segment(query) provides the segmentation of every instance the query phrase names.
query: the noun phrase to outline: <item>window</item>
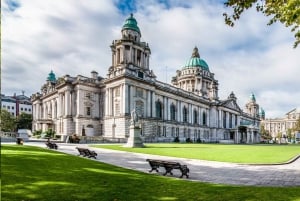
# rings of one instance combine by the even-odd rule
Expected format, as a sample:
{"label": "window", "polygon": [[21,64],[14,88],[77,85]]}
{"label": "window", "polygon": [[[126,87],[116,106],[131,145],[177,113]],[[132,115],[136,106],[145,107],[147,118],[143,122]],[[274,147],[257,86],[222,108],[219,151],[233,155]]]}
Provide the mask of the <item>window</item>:
{"label": "window", "polygon": [[166,137],[166,126],[163,126],[163,136]]}
{"label": "window", "polygon": [[187,114],[187,109],[184,105],[183,112],[183,122],[187,122],[187,118],[188,120],[187,116],[188,112]]}
{"label": "window", "polygon": [[90,107],[86,107],[86,115],[89,116],[91,115],[91,108]]}
{"label": "window", "polygon": [[176,128],[176,137],[179,137],[179,128]]}
{"label": "window", "polygon": [[175,105],[172,103],[170,107],[171,120],[174,121],[176,120],[176,113],[175,110],[176,112]]}
{"label": "window", "polygon": [[226,112],[223,112],[223,128],[226,128]]}
{"label": "window", "polygon": [[136,88],[136,96],[139,97],[143,97],[143,89],[139,88]]}
{"label": "window", "polygon": [[229,117],[229,128],[232,128],[232,114],[230,112]]}
{"label": "window", "polygon": [[138,73],[138,77],[143,79],[144,77],[144,73],[140,71]]}
{"label": "window", "polygon": [[25,108],[25,111],[27,111],[27,108]]}
{"label": "window", "polygon": [[207,124],[206,119],[206,113],[204,111],[202,115],[203,116],[202,120],[203,118],[203,125],[206,125]]}
{"label": "window", "polygon": [[87,100],[88,99],[91,100],[92,98],[92,94],[90,92],[86,92],[85,96]]}
{"label": "window", "polygon": [[161,119],[162,117],[162,105],[160,101],[157,101],[156,104],[156,117]]}
{"label": "window", "polygon": [[173,127],[172,126],[171,133],[172,131],[171,136],[174,137],[175,137],[175,128]]}
{"label": "window", "polygon": [[119,101],[115,103],[115,115],[120,115],[120,106]]}
{"label": "window", "polygon": [[10,106],[7,106],[7,109],[10,109]]}
{"label": "window", "polygon": [[115,96],[118,97],[120,96],[120,87],[116,87],[115,90]]}
{"label": "window", "polygon": [[158,137],[161,137],[161,127],[159,126],[157,126],[157,133]]}
{"label": "window", "polygon": [[12,109],[14,109],[14,106],[12,106]]}
{"label": "window", "polygon": [[144,115],[144,103],[142,101],[138,100],[139,101],[136,101],[135,105],[136,103],[136,111],[138,115],[138,116],[143,117]]}
{"label": "window", "polygon": [[197,110],[194,110],[194,124],[197,124],[198,122],[198,114]]}
{"label": "window", "polygon": [[32,109],[28,109],[29,113],[31,110]]}

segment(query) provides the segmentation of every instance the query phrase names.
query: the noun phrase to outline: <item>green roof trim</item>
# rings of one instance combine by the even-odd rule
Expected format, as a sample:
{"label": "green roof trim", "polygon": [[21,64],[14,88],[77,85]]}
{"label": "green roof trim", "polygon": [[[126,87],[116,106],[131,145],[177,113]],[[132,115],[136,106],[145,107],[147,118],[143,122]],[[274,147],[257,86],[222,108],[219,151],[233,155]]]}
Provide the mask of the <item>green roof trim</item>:
{"label": "green roof trim", "polygon": [[192,56],[186,63],[183,67],[183,69],[189,68],[193,68],[197,67],[207,71],[209,71],[209,67],[207,63],[202,59],[201,59],[199,54],[198,49],[196,46],[193,50]]}
{"label": "green roof trim", "polygon": [[140,31],[139,27],[137,26],[137,22],[135,18],[134,19],[132,12],[130,16],[130,17],[127,18],[124,25],[123,24],[122,30],[127,29],[133,30],[139,33],[140,34],[141,34]]}

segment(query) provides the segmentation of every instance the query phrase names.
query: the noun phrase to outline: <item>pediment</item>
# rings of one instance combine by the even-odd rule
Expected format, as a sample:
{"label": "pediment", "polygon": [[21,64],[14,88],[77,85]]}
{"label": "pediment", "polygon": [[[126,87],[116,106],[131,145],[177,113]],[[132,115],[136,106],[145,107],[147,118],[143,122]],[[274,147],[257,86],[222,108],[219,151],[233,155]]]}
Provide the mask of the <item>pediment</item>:
{"label": "pediment", "polygon": [[236,102],[235,100],[228,100],[224,101],[219,105],[225,107],[229,109],[241,112],[242,111],[239,106]]}

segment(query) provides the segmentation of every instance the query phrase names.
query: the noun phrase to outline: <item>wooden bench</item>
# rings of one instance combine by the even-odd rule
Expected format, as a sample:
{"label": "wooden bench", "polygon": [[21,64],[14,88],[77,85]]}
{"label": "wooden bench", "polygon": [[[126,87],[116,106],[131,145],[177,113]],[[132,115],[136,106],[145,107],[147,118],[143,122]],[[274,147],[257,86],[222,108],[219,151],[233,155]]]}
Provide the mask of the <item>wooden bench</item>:
{"label": "wooden bench", "polygon": [[82,155],[84,157],[92,158],[90,157],[92,157],[96,159],[97,153],[94,151],[92,151],[86,148],[82,148],[76,147],[76,148],[78,151],[79,152],[79,156]]}
{"label": "wooden bench", "polygon": [[159,167],[161,167],[165,168],[165,173],[163,173],[163,175],[167,175],[169,173],[171,175],[173,175],[172,171],[173,169],[177,169],[180,170],[181,174],[180,178],[182,178],[184,176],[186,176],[187,179],[189,177],[188,172],[189,174],[189,167],[188,169],[187,165],[181,165],[180,163],[171,161],[167,161],[152,159],[146,159],[146,161],[148,161],[151,168],[152,169],[148,171],[151,172],[154,170],[157,172],[159,172]]}
{"label": "wooden bench", "polygon": [[45,143],[48,148],[51,149],[56,149],[59,147],[55,144],[57,143],[47,142]]}

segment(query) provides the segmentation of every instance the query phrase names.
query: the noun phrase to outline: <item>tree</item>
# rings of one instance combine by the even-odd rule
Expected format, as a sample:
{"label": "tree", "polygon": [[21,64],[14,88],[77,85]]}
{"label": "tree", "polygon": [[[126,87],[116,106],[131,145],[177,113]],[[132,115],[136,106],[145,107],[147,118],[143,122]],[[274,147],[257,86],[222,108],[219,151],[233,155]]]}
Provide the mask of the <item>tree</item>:
{"label": "tree", "polygon": [[260,128],[260,133],[262,138],[266,140],[271,140],[272,138],[268,130],[265,129],[264,125],[261,125]]}
{"label": "tree", "polygon": [[27,129],[31,130],[32,126],[32,116],[31,114],[21,113],[17,118],[16,122],[17,124],[17,129]]}
{"label": "tree", "polygon": [[271,18],[268,24],[269,25],[279,21],[287,27],[291,27],[291,31],[295,33],[295,40],[294,47],[295,49],[300,42],[300,1],[298,0],[241,0],[228,0],[224,3],[226,7],[231,7],[233,10],[233,14],[229,15],[226,13],[222,13],[225,18],[225,23],[230,26],[234,26],[234,22],[240,19],[242,13],[255,5],[257,11],[262,13],[266,16],[271,17]]}
{"label": "tree", "polygon": [[1,109],[1,117],[0,121],[1,131],[8,132],[15,131],[15,120],[14,116],[10,114],[7,110],[3,109]]}

